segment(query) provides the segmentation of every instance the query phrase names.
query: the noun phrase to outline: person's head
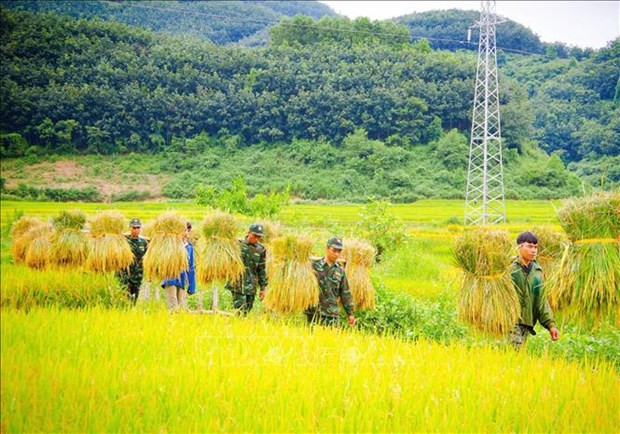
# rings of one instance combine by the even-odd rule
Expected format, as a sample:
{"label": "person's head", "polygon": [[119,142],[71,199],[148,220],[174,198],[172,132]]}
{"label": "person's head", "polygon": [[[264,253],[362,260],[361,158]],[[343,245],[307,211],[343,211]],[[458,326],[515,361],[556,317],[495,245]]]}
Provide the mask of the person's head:
{"label": "person's head", "polygon": [[188,239],[190,233],[192,228],[192,226],[190,222],[187,222],[186,225],[186,229],[185,229],[183,237],[184,241]]}
{"label": "person's head", "polygon": [[130,232],[132,237],[136,238],[139,236],[142,224],[140,219],[138,218],[134,218],[130,220]]}
{"label": "person's head", "polygon": [[264,228],[262,224],[258,223],[253,223],[255,224],[250,225],[247,236],[248,243],[249,242],[253,244],[256,243],[260,241],[264,235]]}
{"label": "person's head", "polygon": [[326,250],[326,258],[328,262],[336,262],[340,256],[343,248],[343,244],[342,239],[336,237],[332,237],[327,241]]}
{"label": "person's head", "polygon": [[538,238],[532,233],[527,231],[520,234],[517,238],[517,242],[519,253],[520,258],[526,262],[530,262],[535,259],[538,251]]}

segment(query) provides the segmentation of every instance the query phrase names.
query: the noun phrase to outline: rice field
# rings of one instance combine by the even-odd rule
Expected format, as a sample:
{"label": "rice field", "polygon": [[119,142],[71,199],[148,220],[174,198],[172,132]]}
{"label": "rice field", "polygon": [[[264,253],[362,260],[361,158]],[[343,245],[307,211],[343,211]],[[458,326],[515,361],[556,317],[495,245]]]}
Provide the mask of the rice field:
{"label": "rice field", "polygon": [[366,336],[320,328],[313,330],[272,321],[195,315],[171,315],[165,311],[45,310],[2,312],[2,432],[316,432],[391,432],[430,431],[453,432],[612,432],[618,430],[618,373],[607,364],[579,364],[487,348],[448,347],[430,342],[409,343],[386,337]]}
{"label": "rice field", "polygon": [[[147,223],[163,212],[171,209],[198,224],[206,214],[198,205],[183,203],[60,204],[56,203],[2,202],[1,282],[1,432],[477,432],[617,432],[620,425],[620,331],[616,325],[604,324],[598,329],[579,328],[559,317],[561,340],[551,344],[543,328],[530,340],[528,350],[519,353],[460,324],[458,333],[449,329],[457,323],[443,321],[456,310],[458,270],[452,259],[452,244],[462,229],[452,218],[462,215],[462,201],[421,201],[393,207],[407,226],[409,240],[401,248],[387,253],[373,272],[373,282],[385,290],[414,298],[423,333],[415,340],[372,334],[358,330],[309,329],[299,316],[269,314],[259,303],[247,318],[200,314],[168,314],[163,300],[141,300],[135,308],[126,301],[113,275],[58,269],[35,270],[11,263],[8,225],[18,213],[47,220],[66,209],[80,209],[90,216],[101,210],[120,210],[127,218],[138,217]],[[281,223],[308,233],[316,241],[312,254],[321,254],[324,239],[357,222],[360,206],[294,204],[285,210]],[[501,226],[513,240],[518,233],[542,223],[559,228],[554,210],[560,202],[529,201],[507,203],[509,223]],[[207,306],[210,287],[199,284],[198,293]],[[444,333],[453,338],[436,341],[428,337]],[[230,306],[227,294],[222,294],[222,308]]]}

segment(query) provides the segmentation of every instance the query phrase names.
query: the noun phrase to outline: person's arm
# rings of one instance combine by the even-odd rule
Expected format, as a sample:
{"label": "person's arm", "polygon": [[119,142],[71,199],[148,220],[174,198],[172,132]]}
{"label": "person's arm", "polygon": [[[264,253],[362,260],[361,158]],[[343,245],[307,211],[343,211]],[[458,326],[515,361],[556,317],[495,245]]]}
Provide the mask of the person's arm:
{"label": "person's arm", "polygon": [[552,309],[551,308],[546,297],[545,293],[541,290],[538,295],[535,299],[535,307],[538,319],[542,326],[546,328],[549,332],[550,336],[553,341],[557,340],[559,337],[559,332],[556,326]]}
{"label": "person's arm", "polygon": [[344,308],[346,312],[348,317],[348,321],[350,325],[355,325],[354,309],[354,305],[352,295],[349,287],[348,280],[345,273],[340,283],[339,292],[340,297]]}
{"label": "person's arm", "polygon": [[263,300],[265,296],[266,288],[268,284],[268,280],[266,270],[266,248],[261,253],[257,269],[258,279],[259,284],[260,288],[259,295],[259,300]]}

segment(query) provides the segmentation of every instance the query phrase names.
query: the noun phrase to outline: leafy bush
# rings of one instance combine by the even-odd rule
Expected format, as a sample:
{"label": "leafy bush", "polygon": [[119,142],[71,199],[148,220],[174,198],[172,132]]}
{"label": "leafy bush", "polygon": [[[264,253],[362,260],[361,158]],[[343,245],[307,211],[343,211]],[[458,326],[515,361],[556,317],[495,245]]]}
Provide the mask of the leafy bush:
{"label": "leafy bush", "polygon": [[230,188],[219,190],[213,186],[204,186],[200,184],[197,188],[196,197],[197,204],[203,205],[233,213],[238,213],[250,216],[265,217],[271,218],[276,216],[284,206],[286,206],[290,200],[290,186],[284,192],[271,192],[267,194],[260,193],[251,198],[248,197],[248,189],[243,178],[239,177],[234,179]]}
{"label": "leafy bush", "polygon": [[416,339],[420,337],[441,341],[449,341],[464,338],[468,329],[463,325],[457,322],[457,318],[455,306],[447,297],[440,297],[439,301],[429,302],[417,300],[407,293],[393,293],[387,290],[375,281],[375,285],[377,289],[376,310],[355,312],[359,329],[374,333],[395,335],[408,339]]}
{"label": "leafy bush", "polygon": [[406,237],[406,232],[404,224],[398,219],[396,215],[391,209],[391,204],[386,201],[380,201],[370,198],[370,202],[363,207],[360,213],[360,220],[357,224],[357,229],[362,237],[371,242],[377,248],[377,260],[379,260],[382,253],[386,250],[394,248],[404,241]]}

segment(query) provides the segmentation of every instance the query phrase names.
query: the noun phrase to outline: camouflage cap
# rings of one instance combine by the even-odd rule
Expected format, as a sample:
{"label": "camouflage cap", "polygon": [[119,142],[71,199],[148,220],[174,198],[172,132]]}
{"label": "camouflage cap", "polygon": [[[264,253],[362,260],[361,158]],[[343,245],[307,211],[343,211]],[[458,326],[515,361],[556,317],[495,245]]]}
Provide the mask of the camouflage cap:
{"label": "camouflage cap", "polygon": [[327,241],[327,245],[328,247],[332,247],[336,249],[342,250],[343,248],[343,243],[341,238],[336,237],[332,237]]}
{"label": "camouflage cap", "polygon": [[138,218],[131,218],[129,226],[132,227],[141,227],[142,225],[142,223],[140,219]]}
{"label": "camouflage cap", "polygon": [[252,234],[262,237],[264,236],[264,226],[258,223],[253,223],[255,224],[250,225],[249,230]]}

